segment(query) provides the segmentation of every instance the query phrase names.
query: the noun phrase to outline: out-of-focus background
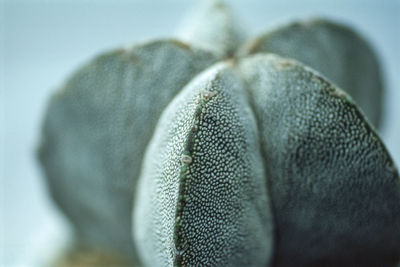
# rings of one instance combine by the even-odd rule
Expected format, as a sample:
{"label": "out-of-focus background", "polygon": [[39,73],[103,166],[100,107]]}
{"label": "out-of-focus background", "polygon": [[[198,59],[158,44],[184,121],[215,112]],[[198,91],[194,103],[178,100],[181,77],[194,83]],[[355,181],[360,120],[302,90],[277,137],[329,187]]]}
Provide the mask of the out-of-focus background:
{"label": "out-of-focus background", "polygon": [[[182,17],[198,1],[176,0],[139,1],[117,0],[0,0],[0,183],[0,266],[40,266],[42,259],[50,255],[68,237],[68,226],[49,198],[35,156],[35,150],[39,141],[41,123],[49,96],[75,69],[98,54],[106,50],[152,39],[172,36]],[[312,15],[325,16],[351,25],[363,34],[371,43],[380,57],[387,86],[385,113],[381,135],[397,165],[400,165],[400,0],[334,0],[330,1],[314,0],[259,0],[229,1],[251,35],[262,32],[270,26],[296,18],[304,18]]]}

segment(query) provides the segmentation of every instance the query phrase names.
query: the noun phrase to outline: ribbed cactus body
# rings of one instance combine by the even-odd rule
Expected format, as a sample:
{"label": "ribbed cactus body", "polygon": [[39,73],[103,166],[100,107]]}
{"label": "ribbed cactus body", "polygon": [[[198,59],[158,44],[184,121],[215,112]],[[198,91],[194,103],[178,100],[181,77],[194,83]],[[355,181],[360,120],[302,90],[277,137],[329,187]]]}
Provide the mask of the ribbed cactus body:
{"label": "ribbed cactus body", "polygon": [[186,40],[159,40],[103,54],[78,70],[51,98],[44,123],[39,155],[52,196],[75,228],[77,242],[97,251],[113,252],[143,266],[395,266],[400,257],[400,178],[391,158],[369,120],[378,128],[382,109],[382,81],[376,56],[363,39],[347,27],[323,20],[313,20],[285,25],[254,38],[242,45],[245,34],[237,27],[228,7],[219,1],[209,1],[199,13],[189,18],[179,36]]}

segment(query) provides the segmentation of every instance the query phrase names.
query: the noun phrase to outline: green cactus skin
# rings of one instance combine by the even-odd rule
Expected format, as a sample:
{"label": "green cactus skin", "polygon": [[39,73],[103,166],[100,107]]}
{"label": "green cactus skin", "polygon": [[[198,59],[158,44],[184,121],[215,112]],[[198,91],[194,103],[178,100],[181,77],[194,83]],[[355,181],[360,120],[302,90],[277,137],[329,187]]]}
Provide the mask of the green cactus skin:
{"label": "green cactus skin", "polygon": [[266,266],[272,255],[273,225],[267,195],[266,180],[260,152],[258,132],[254,116],[249,106],[240,78],[233,71],[229,63],[222,63],[207,71],[187,86],[171,103],[163,114],[147,152],[139,184],[134,215],[134,234],[138,248],[146,266]]}
{"label": "green cactus skin", "polygon": [[380,68],[375,54],[370,47],[359,34],[344,25],[321,19],[311,19],[292,23],[278,27],[259,36],[250,41],[243,47],[239,53],[241,56],[258,53],[273,53],[281,56],[295,59],[316,70],[326,77],[332,82],[352,96],[374,126],[379,129],[382,114],[383,86]]}
{"label": "green cactus skin", "polygon": [[[395,266],[400,256],[400,179],[390,156],[369,122],[379,126],[383,88],[376,56],[366,43],[352,30],[328,21],[315,20],[287,25],[253,39],[241,47],[245,35],[239,30],[229,9],[220,0],[208,2],[198,15],[193,17],[179,36],[189,43],[173,40],[160,40],[101,55],[79,70],[51,98],[44,123],[39,155],[52,196],[76,229],[77,244],[91,251],[106,251],[105,255],[122,255],[135,265],[158,266]],[[347,90],[342,92],[336,85]]]}
{"label": "green cactus skin", "polygon": [[212,51],[221,58],[233,56],[240,44],[244,43],[247,39],[246,33],[240,26],[230,7],[222,1],[214,0],[208,0],[203,3],[194,10],[183,22],[181,27],[177,32],[177,38],[181,40],[206,49]]}

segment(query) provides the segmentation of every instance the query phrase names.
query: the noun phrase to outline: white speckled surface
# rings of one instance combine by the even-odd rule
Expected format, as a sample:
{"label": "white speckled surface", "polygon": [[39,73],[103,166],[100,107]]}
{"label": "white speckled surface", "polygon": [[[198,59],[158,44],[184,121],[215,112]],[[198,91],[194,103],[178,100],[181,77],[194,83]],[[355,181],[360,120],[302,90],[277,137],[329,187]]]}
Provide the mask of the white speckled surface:
{"label": "white speckled surface", "polygon": [[[173,34],[181,16],[191,7],[189,1],[180,0],[154,1],[103,1],[77,0],[41,1],[1,0],[1,5],[4,16],[0,13],[1,47],[0,58],[4,72],[0,74],[0,101],[0,146],[0,197],[2,198],[0,214],[1,239],[0,256],[2,266],[40,266],[39,259],[44,243],[54,248],[52,241],[62,237],[62,231],[66,229],[48,196],[34,155],[38,140],[40,126],[48,96],[73,70],[93,56],[104,50],[156,37],[167,37]],[[301,18],[311,15],[327,16],[354,26],[358,30],[369,40],[380,56],[387,85],[386,105],[382,131],[383,139],[398,166],[400,165],[400,121],[397,116],[400,112],[400,54],[397,49],[400,45],[400,37],[397,32],[400,25],[400,3],[396,0],[382,2],[378,0],[334,1],[309,0],[305,1],[238,1],[231,1],[236,11],[254,34],[264,31],[267,27],[290,18]]]}

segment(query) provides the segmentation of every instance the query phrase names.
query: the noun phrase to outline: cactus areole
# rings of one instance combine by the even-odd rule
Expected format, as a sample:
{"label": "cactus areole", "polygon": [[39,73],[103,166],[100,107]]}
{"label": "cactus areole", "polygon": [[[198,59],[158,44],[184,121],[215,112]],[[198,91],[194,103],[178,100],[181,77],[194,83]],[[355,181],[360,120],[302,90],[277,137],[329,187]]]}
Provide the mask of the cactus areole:
{"label": "cactus areole", "polygon": [[44,122],[39,156],[52,197],[74,226],[76,242],[72,246],[91,248],[125,259],[126,265],[141,266],[397,266],[400,256],[400,179],[393,161],[375,130],[379,127],[382,105],[382,81],[377,59],[370,47],[358,34],[345,26],[319,19],[296,22],[276,28],[248,41],[229,8],[219,1],[208,1],[186,20],[176,39],[158,40],[102,54],[75,72],[51,98]]}

